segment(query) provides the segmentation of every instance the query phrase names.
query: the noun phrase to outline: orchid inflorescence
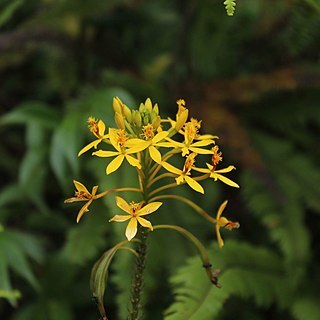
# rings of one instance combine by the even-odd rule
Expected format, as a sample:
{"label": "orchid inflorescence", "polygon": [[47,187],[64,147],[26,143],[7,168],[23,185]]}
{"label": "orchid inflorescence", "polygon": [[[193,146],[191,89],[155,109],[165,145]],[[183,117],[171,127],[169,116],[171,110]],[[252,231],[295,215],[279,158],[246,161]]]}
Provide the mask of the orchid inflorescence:
{"label": "orchid inflorescence", "polygon": [[[204,194],[205,190],[200,182],[206,179],[218,180],[232,187],[239,188],[238,184],[224,175],[235,169],[233,165],[217,169],[223,158],[216,141],[219,137],[209,134],[200,134],[201,122],[194,118],[189,119],[189,111],[183,98],[177,101],[178,108],[175,119],[168,118],[164,119],[160,117],[158,104],[153,104],[149,98],[135,110],[131,109],[117,97],[113,99],[113,107],[115,114],[115,121],[117,128],[107,128],[104,122],[91,117],[88,120],[88,127],[95,139],[79,151],[79,156],[91,150],[93,156],[104,158],[111,158],[106,167],[106,174],[109,175],[118,170],[125,161],[136,170],[138,179],[139,187],[126,187],[108,190],[98,193],[98,186],[94,186],[91,192],[81,183],[74,180],[74,184],[76,188],[75,196],[64,202],[84,201],[85,203],[78,213],[77,222],[89,211],[89,207],[92,202],[109,194],[130,191],[141,193],[140,202],[129,201],[116,195],[116,204],[125,214],[117,214],[108,221],[122,222],[128,221],[125,233],[127,240],[131,241],[139,234],[139,230],[170,229],[174,229],[183,234],[197,246],[204,262],[209,266],[204,250],[198,240],[186,230],[178,226],[166,225],[153,226],[146,217],[158,210],[163,203],[157,200],[174,199],[185,202],[204,218],[215,225],[219,247],[223,247],[223,242],[220,232],[220,228],[232,229],[240,227],[238,222],[232,222],[221,215],[226,206],[227,200],[221,205],[215,218],[189,199],[179,195],[171,194],[163,194],[163,191],[183,185],[187,185],[198,193]],[[208,161],[205,168],[196,166],[196,161],[198,156],[207,157]],[[174,157],[182,160],[181,166],[172,165]]]}

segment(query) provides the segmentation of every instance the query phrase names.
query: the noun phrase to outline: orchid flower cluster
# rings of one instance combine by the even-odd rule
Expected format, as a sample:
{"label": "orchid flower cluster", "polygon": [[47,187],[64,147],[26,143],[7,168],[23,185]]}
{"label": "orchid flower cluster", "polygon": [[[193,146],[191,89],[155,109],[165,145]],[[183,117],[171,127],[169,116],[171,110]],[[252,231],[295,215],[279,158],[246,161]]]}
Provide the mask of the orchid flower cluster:
{"label": "orchid flower cluster", "polygon": [[[223,247],[223,242],[220,232],[220,228],[232,229],[239,228],[239,223],[231,221],[222,215],[227,204],[226,200],[219,208],[215,218],[189,199],[175,194],[165,194],[164,191],[183,185],[188,186],[196,192],[203,194],[206,192],[200,182],[206,179],[219,181],[232,187],[239,188],[239,185],[225,175],[236,168],[232,165],[222,168],[218,168],[223,158],[216,141],[219,137],[209,134],[200,134],[201,122],[194,118],[189,118],[189,112],[183,99],[177,100],[177,111],[175,119],[160,117],[158,104],[153,104],[149,98],[135,110],[131,109],[117,97],[113,100],[116,128],[107,128],[103,120],[99,120],[92,117],[88,118],[88,128],[94,137],[93,141],[80,150],[79,156],[91,150],[93,156],[110,159],[105,167],[107,176],[120,169],[124,162],[128,162],[137,173],[137,187],[132,186],[109,190],[98,193],[98,186],[94,186],[90,193],[84,184],[74,180],[74,184],[76,189],[75,196],[64,201],[68,203],[82,200],[84,204],[77,215],[77,223],[89,211],[89,207],[93,201],[113,193],[132,191],[140,194],[139,202],[132,201],[131,199],[118,196],[115,197],[116,204],[126,214],[116,214],[108,221],[113,222],[127,222],[125,233],[127,244],[131,241],[142,241],[140,231],[150,231],[158,229],[174,229],[181,233],[195,244],[201,255],[206,269],[210,269],[210,264],[207,260],[205,250],[199,241],[188,231],[179,226],[165,225],[152,225],[150,218],[152,213],[161,212],[161,208],[164,199],[174,199],[184,202],[211,223],[215,225],[219,247]],[[197,157],[207,157],[206,167],[200,167],[196,165]],[[174,158],[180,159],[181,166],[174,165]],[[215,277],[211,272],[209,276],[212,282]]]}

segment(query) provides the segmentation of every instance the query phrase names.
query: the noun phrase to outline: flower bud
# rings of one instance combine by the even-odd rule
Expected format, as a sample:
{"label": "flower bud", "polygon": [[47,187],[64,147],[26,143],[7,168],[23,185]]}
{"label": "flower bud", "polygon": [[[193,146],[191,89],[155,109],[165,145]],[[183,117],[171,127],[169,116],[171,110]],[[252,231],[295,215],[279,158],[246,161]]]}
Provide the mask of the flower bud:
{"label": "flower bud", "polygon": [[115,121],[119,129],[125,129],[125,126],[123,117],[120,113],[116,112],[115,115]]}
{"label": "flower bud", "polygon": [[115,113],[119,112],[117,113],[122,114],[123,104],[121,100],[117,97],[116,97],[114,98],[113,99],[113,108]]}
{"label": "flower bud", "polygon": [[145,107],[151,114],[152,108],[152,103],[150,99],[151,98],[147,98],[145,102]]}
{"label": "flower bud", "polygon": [[139,111],[134,110],[133,113],[134,111],[133,116],[133,120],[134,124],[138,127],[141,127],[142,123],[142,120],[141,115]]}
{"label": "flower bud", "polygon": [[132,114],[130,108],[124,104],[123,107],[123,108],[124,115],[126,119],[130,124],[132,121]]}
{"label": "flower bud", "polygon": [[161,118],[159,116],[155,117],[152,121],[152,125],[156,131],[159,127],[161,122]]}
{"label": "flower bud", "polygon": [[178,131],[183,127],[187,120],[188,116],[188,109],[183,110],[178,116],[177,114],[177,116],[175,128],[176,131]]}
{"label": "flower bud", "polygon": [[147,115],[143,117],[143,124],[146,125],[149,123],[149,116]]}
{"label": "flower bud", "polygon": [[155,115],[159,115],[159,108],[157,104],[155,104],[153,108],[153,112],[157,114]]}
{"label": "flower bud", "polygon": [[146,109],[144,104],[142,103],[140,103],[139,110],[139,112],[145,112]]}

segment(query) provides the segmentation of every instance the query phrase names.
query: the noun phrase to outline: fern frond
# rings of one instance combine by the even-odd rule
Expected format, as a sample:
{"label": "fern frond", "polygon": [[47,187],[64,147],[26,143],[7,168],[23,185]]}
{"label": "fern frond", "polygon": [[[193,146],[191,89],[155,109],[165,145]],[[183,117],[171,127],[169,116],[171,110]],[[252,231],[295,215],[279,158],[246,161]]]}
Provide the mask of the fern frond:
{"label": "fern frond", "polygon": [[294,316],[296,320],[302,320],[306,319],[311,320],[316,320],[320,319],[320,310],[319,301],[311,297],[305,297],[300,299],[299,299],[293,304],[292,309],[293,316]]}
{"label": "fern frond", "polygon": [[201,270],[201,265],[197,256],[188,260],[187,265],[179,269],[176,275],[172,277],[171,282],[174,287],[175,302],[165,311],[165,320],[178,320],[182,319],[191,320],[201,319],[202,320],[210,320],[215,319],[221,310],[225,301],[231,296],[236,296],[247,299],[253,297],[258,305],[267,307],[276,300],[285,304],[284,299],[288,298],[288,293],[285,292],[288,287],[285,283],[284,272],[280,258],[270,250],[257,247],[244,243],[229,241],[222,251],[215,249],[211,258],[215,263],[215,267],[221,268],[224,272],[219,279],[222,286],[220,289],[215,288],[208,280]]}
{"label": "fern frond", "polygon": [[236,4],[235,0],[225,0],[224,3],[227,13],[228,16],[233,16],[234,12],[235,12],[235,8]]}

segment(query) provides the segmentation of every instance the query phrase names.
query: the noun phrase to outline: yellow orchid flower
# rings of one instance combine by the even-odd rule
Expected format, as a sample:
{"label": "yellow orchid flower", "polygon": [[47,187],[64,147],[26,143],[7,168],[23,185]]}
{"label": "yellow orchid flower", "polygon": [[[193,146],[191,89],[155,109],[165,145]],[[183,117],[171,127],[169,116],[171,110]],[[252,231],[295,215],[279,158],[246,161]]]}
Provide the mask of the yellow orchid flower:
{"label": "yellow orchid flower", "polygon": [[98,149],[97,148],[97,147],[103,140],[104,139],[108,138],[108,134],[105,134],[106,127],[103,121],[101,120],[97,121],[94,117],[89,117],[88,120],[89,125],[88,126],[89,130],[97,137],[97,139],[90,143],[79,151],[78,156],[80,156],[87,151],[92,148]]}
{"label": "yellow orchid flower", "polygon": [[198,154],[212,154],[212,150],[205,149],[201,148],[215,143],[214,139],[219,137],[211,135],[200,135],[198,132],[201,126],[201,121],[192,118],[189,122],[185,123],[184,130],[179,131],[184,135],[184,142],[179,142],[174,140],[170,138],[166,138],[167,142],[161,143],[160,142],[159,146],[165,147],[169,147],[180,148],[183,157],[191,152],[194,152]]}
{"label": "yellow orchid flower", "polygon": [[201,193],[204,194],[204,190],[203,188],[197,181],[190,177],[190,172],[192,168],[193,170],[193,165],[195,161],[196,153],[191,153],[186,159],[183,170],[177,168],[166,162],[162,162],[161,165],[168,171],[179,176],[175,178],[177,185],[178,185],[184,182],[186,182],[190,187],[196,191]]}
{"label": "yellow orchid flower", "polygon": [[215,170],[215,166],[209,165],[211,164],[206,163],[206,164],[208,168],[200,168],[194,167],[193,169],[196,171],[203,173],[208,173],[210,174],[210,178],[212,178],[216,181],[219,180],[232,187],[234,187],[239,188],[240,186],[236,183],[230,179],[222,175],[222,173],[226,173],[236,169],[235,167],[231,165],[226,168]]}
{"label": "yellow orchid flower", "polygon": [[185,109],[185,104],[186,104],[184,99],[180,99],[175,102],[178,104],[178,111],[176,115],[176,122],[173,122],[175,130],[178,132],[179,132],[186,122],[188,118],[189,111],[186,107]]}
{"label": "yellow orchid flower", "polygon": [[216,170],[216,167],[219,162],[222,161],[222,153],[218,151],[219,147],[217,145],[212,148],[212,157],[211,159],[212,165],[207,163],[206,164],[208,168],[200,168],[194,167],[193,169],[196,171],[203,173],[208,173],[210,174],[210,178],[212,178],[216,181],[219,180],[230,186],[234,187],[239,188],[239,185],[230,179],[222,175],[222,173],[226,173],[236,169],[235,167],[231,165],[226,168]]}
{"label": "yellow orchid flower", "polygon": [[162,204],[162,202],[153,202],[149,203],[144,206],[144,201],[137,203],[131,202],[129,205],[122,197],[116,196],[116,203],[119,208],[128,213],[128,215],[116,215],[108,221],[124,222],[124,221],[130,220],[127,226],[125,234],[129,241],[134,238],[137,232],[137,228],[138,222],[142,226],[153,230],[152,224],[147,220],[141,217],[147,215],[156,211]]}
{"label": "yellow orchid flower", "polygon": [[89,192],[85,186],[81,183],[75,180],[73,180],[73,182],[75,186],[77,191],[75,191],[75,197],[70,198],[65,200],[64,202],[66,203],[70,203],[80,201],[86,201],[86,202],[82,207],[79,212],[76,219],[77,223],[79,222],[81,218],[85,213],[89,211],[89,207],[92,202],[95,198],[96,193],[98,188],[98,186],[94,186],[91,193]]}
{"label": "yellow orchid flower", "polygon": [[143,145],[136,145],[131,148],[127,148],[127,144],[129,140],[125,131],[121,129],[117,129],[109,128],[109,138],[112,145],[117,151],[110,151],[98,150],[92,154],[101,157],[116,157],[109,164],[106,168],[106,174],[109,174],[117,170],[121,165],[124,159],[126,159],[130,165],[141,169],[141,165],[139,160],[129,155],[131,154],[139,152],[146,147]]}
{"label": "yellow orchid flower", "polygon": [[141,146],[141,150],[148,149],[150,156],[156,163],[160,164],[161,162],[161,154],[156,147],[159,142],[163,140],[167,137],[168,133],[167,131],[161,131],[156,134],[155,133],[155,129],[152,124],[148,124],[142,127],[143,131],[142,135],[145,139],[146,140],[138,139],[131,139],[129,140],[127,145],[131,147],[136,146]]}
{"label": "yellow orchid flower", "polygon": [[221,216],[228,202],[226,199],[220,206],[217,213],[216,220],[216,231],[218,242],[219,247],[222,248],[224,244],[224,242],[221,236],[220,232],[220,228],[223,227],[229,230],[236,229],[238,229],[240,226],[239,222],[233,222],[222,216],[221,218]]}

